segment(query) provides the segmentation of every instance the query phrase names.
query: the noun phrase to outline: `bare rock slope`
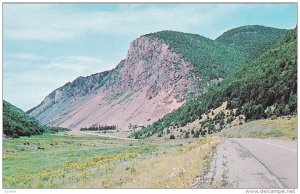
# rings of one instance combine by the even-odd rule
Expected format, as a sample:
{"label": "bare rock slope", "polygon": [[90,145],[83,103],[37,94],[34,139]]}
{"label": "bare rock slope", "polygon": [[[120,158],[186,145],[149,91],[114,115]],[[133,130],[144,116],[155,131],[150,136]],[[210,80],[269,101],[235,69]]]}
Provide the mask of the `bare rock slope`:
{"label": "bare rock slope", "polygon": [[53,126],[67,127],[77,131],[82,127],[88,127],[94,124],[116,125],[122,129],[126,129],[130,123],[134,125],[145,126],[154,122],[184,104],[190,93],[197,94],[201,93],[197,85],[197,81],[202,79],[193,72],[194,66],[183,59],[178,53],[171,51],[170,46],[158,39],[151,37],[143,36],[131,42],[128,52],[127,57],[118,64],[115,69],[96,74],[86,77],[80,77],[55,90],[50,94],[36,107],[27,112],[41,122]]}

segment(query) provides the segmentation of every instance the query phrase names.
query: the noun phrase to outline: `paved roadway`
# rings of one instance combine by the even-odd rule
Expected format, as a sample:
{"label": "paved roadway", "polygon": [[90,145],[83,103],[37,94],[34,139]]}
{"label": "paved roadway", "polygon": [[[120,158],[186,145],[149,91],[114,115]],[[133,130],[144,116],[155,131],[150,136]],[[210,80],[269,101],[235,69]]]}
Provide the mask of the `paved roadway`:
{"label": "paved roadway", "polygon": [[257,160],[277,178],[284,188],[297,188],[297,141],[289,141],[269,139],[263,139],[243,138],[240,139],[234,139],[237,143],[245,149],[249,151]]}
{"label": "paved roadway", "polygon": [[297,141],[289,141],[269,139],[243,138],[233,138],[231,139],[227,139],[217,147],[212,163],[211,168],[205,176],[203,181],[206,188],[284,188],[297,188]]}

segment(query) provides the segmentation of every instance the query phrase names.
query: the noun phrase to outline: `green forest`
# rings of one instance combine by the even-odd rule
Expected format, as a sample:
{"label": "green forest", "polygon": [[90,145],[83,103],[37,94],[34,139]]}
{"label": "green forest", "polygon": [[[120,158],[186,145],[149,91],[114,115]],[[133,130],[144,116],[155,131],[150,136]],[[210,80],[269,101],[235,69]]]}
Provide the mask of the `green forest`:
{"label": "green forest", "polygon": [[184,126],[188,123],[200,118],[202,114],[207,112],[211,109],[216,108],[226,101],[228,102],[227,109],[237,109],[237,115],[242,114],[246,116],[246,121],[263,118],[276,117],[286,115],[296,114],[297,108],[297,28],[290,31],[277,43],[259,57],[251,62],[241,67],[235,72],[226,77],[222,82],[217,85],[210,88],[207,93],[195,99],[190,101],[183,107],[165,116],[153,124],[148,126],[140,131],[133,133],[131,137],[139,138],[160,133],[166,128],[173,126]]}
{"label": "green forest", "polygon": [[281,38],[287,33],[287,30],[268,27],[256,25],[249,26],[245,26],[232,29],[224,33],[215,40],[217,41],[233,47],[242,52],[245,57],[247,62],[248,62],[258,57],[264,51],[271,47]]}
{"label": "green forest", "polygon": [[63,131],[67,131],[68,129],[63,128],[59,127],[50,127],[43,125],[39,124],[35,119],[29,116],[23,111],[15,106],[4,100],[3,101],[3,133],[7,136],[16,138],[20,136],[27,136],[36,135],[44,133],[55,133]]}

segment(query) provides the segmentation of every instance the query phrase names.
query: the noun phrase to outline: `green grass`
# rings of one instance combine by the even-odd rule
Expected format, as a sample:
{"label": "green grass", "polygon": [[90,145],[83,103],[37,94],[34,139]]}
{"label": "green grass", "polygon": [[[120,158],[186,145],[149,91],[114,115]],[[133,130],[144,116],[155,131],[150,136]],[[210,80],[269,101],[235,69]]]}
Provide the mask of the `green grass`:
{"label": "green grass", "polygon": [[263,138],[276,138],[292,140],[296,140],[297,138],[297,117],[295,117],[289,120],[285,119],[267,120],[260,121],[251,123],[254,124],[255,124],[267,126],[271,130],[267,131],[257,131],[253,132],[250,134],[252,137]]}
{"label": "green grass", "polygon": [[3,189],[10,189],[35,188],[191,188],[193,181],[196,176],[200,176],[202,160],[206,160],[211,151],[219,142],[218,138],[160,140],[127,141],[85,136],[67,136],[62,134],[50,135],[51,134],[28,137],[23,137],[15,139],[4,139],[3,144]]}
{"label": "green grass", "polygon": [[147,154],[155,150],[155,146],[136,143],[129,145],[127,141],[122,143],[103,138],[95,137],[76,137],[60,135],[41,135],[30,137],[22,137],[18,139],[4,139],[3,166],[3,188],[64,188],[69,185],[73,185],[94,176],[100,176],[104,173],[116,163]]}
{"label": "green grass", "polygon": [[266,138],[274,138],[278,139],[295,140],[297,139],[297,117],[293,117],[291,118],[281,118],[273,120],[267,119],[252,121],[243,125],[239,126],[231,127],[232,128],[225,129],[219,133],[215,134],[218,136],[227,137],[245,137]]}

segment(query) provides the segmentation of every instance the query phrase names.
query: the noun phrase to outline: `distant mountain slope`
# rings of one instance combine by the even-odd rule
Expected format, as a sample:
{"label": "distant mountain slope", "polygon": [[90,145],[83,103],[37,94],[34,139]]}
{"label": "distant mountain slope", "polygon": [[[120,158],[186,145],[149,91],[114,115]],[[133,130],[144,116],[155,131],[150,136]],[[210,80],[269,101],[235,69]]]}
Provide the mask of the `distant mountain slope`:
{"label": "distant mountain slope", "polygon": [[3,133],[8,136],[15,137],[22,136],[26,136],[43,133],[46,129],[38,123],[35,119],[29,116],[23,111],[14,106],[6,101],[3,100]]}
{"label": "distant mountain slope", "polygon": [[145,126],[154,122],[161,118],[165,115],[177,109],[196,96],[199,96],[206,92],[209,86],[216,84],[220,81],[227,75],[243,64],[246,59],[241,52],[234,48],[219,42],[208,39],[198,35],[169,31],[162,31],[160,32],[144,35],[131,42],[126,58],[119,63],[115,69],[85,77],[80,77],[69,83],[55,90],[42,101],[40,105],[27,112],[45,125],[60,126],[78,130],[82,127],[88,127],[94,124],[109,125],[116,125],[120,128],[127,129],[129,125]]}
{"label": "distant mountain slope", "polygon": [[78,98],[86,96],[90,94],[104,85],[108,78],[109,80],[111,71],[104,71],[104,72],[93,74],[89,76],[85,77],[81,77],[81,76],[75,79],[74,81],[66,83],[65,85],[55,90],[48,95],[41,104],[27,111],[27,113],[33,115],[31,116],[36,116],[37,112],[36,111],[37,107],[38,107],[44,111],[51,108],[55,103],[60,102],[66,101],[70,98],[78,97],[76,98]]}
{"label": "distant mountain slope", "polygon": [[256,25],[251,25],[247,26],[244,26],[232,29],[225,32],[215,40],[223,44],[229,45],[235,48],[243,53],[247,61],[251,61],[263,53],[262,52],[268,49],[275,43],[285,34],[287,33],[287,30],[268,27]]}
{"label": "distant mountain slope", "polygon": [[149,134],[161,133],[165,129],[171,126],[184,126],[188,123],[200,118],[203,113],[220,106],[223,102],[228,101],[227,109],[236,109],[236,115],[242,114],[246,116],[246,120],[253,119],[266,118],[274,115],[277,116],[293,114],[297,113],[297,29],[289,31],[287,35],[274,46],[263,54],[257,59],[237,71],[229,76],[217,86],[211,88],[208,92],[197,99],[191,101],[181,108],[167,115],[155,123],[131,135],[137,137],[144,137]]}

